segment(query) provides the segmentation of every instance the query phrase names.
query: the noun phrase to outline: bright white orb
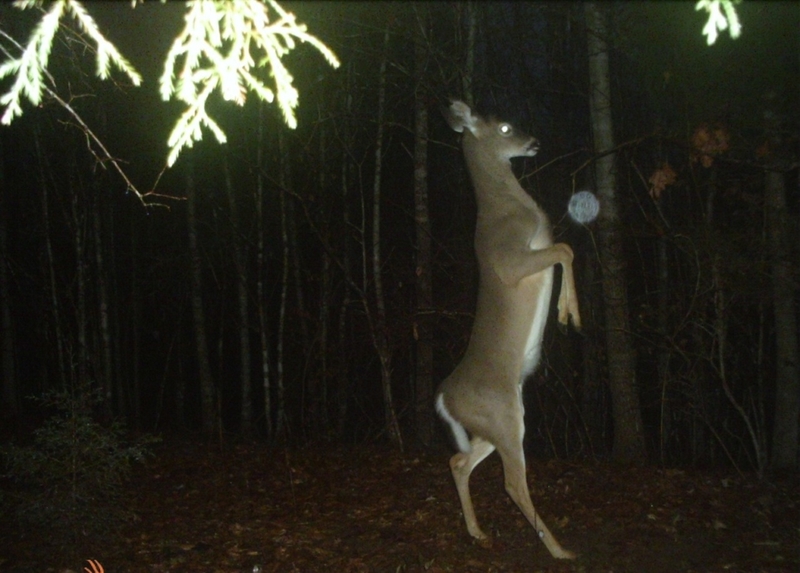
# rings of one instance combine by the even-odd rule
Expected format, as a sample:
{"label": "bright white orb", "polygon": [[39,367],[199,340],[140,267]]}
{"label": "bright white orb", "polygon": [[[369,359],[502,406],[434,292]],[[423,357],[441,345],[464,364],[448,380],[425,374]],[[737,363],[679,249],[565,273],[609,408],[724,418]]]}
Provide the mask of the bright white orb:
{"label": "bright white orb", "polygon": [[568,205],[568,211],[571,217],[577,222],[582,224],[586,224],[592,221],[598,216],[600,205],[596,196],[591,191],[579,191],[572,196]]}

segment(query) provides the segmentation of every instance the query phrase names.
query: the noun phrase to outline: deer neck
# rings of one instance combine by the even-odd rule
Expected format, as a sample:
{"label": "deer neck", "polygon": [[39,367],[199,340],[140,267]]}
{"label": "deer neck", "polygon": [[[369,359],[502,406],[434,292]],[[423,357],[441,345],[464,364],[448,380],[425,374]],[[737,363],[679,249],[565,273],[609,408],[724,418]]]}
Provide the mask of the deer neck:
{"label": "deer neck", "polygon": [[522,188],[513,172],[510,160],[485,156],[473,151],[469,146],[465,146],[465,157],[475,192],[478,207],[479,217],[490,217],[495,213],[501,216],[506,209],[518,209],[520,203],[530,207],[535,205],[532,199]]}

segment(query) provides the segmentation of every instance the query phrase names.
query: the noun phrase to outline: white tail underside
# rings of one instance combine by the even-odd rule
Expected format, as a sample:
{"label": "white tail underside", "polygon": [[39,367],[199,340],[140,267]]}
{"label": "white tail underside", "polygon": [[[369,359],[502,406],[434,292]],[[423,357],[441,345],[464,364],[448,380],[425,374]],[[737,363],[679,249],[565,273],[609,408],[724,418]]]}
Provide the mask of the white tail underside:
{"label": "white tail underside", "polygon": [[448,411],[444,403],[444,395],[440,393],[437,397],[435,404],[436,410],[443,420],[447,422],[451,430],[458,449],[463,453],[469,453],[471,449],[470,441],[466,430],[458,421],[454,419]]}

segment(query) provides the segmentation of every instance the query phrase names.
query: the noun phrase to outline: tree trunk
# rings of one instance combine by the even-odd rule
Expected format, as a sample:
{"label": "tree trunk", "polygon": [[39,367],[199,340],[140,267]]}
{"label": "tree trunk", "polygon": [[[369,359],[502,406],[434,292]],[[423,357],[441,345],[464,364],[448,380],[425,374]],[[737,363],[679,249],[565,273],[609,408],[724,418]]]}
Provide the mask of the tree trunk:
{"label": "tree trunk", "polygon": [[[96,371],[99,387],[103,397],[103,401],[101,407],[106,416],[110,417],[111,412],[114,386],[113,381],[113,367],[109,304],[108,283],[108,274],[103,253],[104,243],[101,230],[101,191],[97,185],[93,185],[93,209],[92,214],[94,238],[95,262],[95,277],[97,288],[97,297],[100,337],[101,365]],[[117,387],[116,391],[121,394],[123,389]],[[120,408],[119,414],[125,414]]]}
{"label": "tree trunk", "polygon": [[265,433],[269,439],[272,435],[273,428],[270,374],[270,358],[268,328],[266,309],[268,305],[264,285],[266,274],[264,214],[263,210],[265,197],[263,168],[264,162],[264,103],[259,101],[259,112],[257,146],[257,163],[256,196],[257,226],[257,296],[259,327],[259,335],[261,366],[261,381],[263,392],[263,412],[265,423]]}
{"label": "tree trunk", "polygon": [[284,438],[288,429],[286,415],[285,392],[285,345],[286,341],[285,322],[289,276],[289,244],[287,214],[287,199],[286,180],[287,160],[284,154],[284,145],[282,132],[278,131],[278,144],[280,156],[280,184],[279,193],[282,249],[282,272],[278,330],[277,357],[277,397],[276,433],[279,438]]}
{"label": "tree trunk", "polygon": [[[104,221],[111,227],[111,211],[107,214],[103,213],[103,174],[96,174],[88,186],[90,193],[87,197],[87,202],[91,200],[91,211],[95,268],[94,276],[98,323],[97,326],[99,338],[99,356],[94,360],[98,363],[93,366],[93,372],[102,400],[100,408],[107,420],[111,418],[115,393],[118,400],[118,413],[124,416],[124,396],[122,387],[115,387],[114,376],[112,339],[110,315],[111,311],[109,282],[111,275],[104,251],[105,243],[101,226]],[[106,115],[104,106],[100,104],[98,117],[99,121],[99,133],[106,134]]]}
{"label": "tree trunk", "polygon": [[660,196],[655,199],[657,210],[661,216],[662,226],[657,241],[657,330],[659,341],[656,351],[656,357],[657,377],[660,390],[659,439],[659,455],[662,466],[667,465],[667,454],[670,436],[672,432],[672,405],[674,401],[671,396],[673,391],[670,386],[671,376],[670,365],[672,351],[670,347],[670,333],[671,323],[670,318],[669,293],[674,289],[670,281],[668,232],[669,224],[664,214],[664,198]]}
{"label": "tree trunk", "polygon": [[86,215],[80,204],[80,198],[83,194],[83,189],[76,189],[71,183],[70,188],[70,197],[76,270],[76,299],[77,355],[74,359],[77,363],[77,377],[70,378],[72,372],[68,370],[68,378],[77,383],[77,387],[82,394],[88,390],[89,355],[87,333],[87,298],[85,248],[85,219]]}
{"label": "tree trunk", "polygon": [[462,86],[464,102],[473,109],[474,103],[474,66],[475,44],[477,25],[477,19],[476,15],[478,9],[475,0],[468,0],[465,5],[466,46],[465,70],[462,76]]}
{"label": "tree trunk", "polygon": [[[345,432],[351,383],[349,370],[348,355],[347,317],[352,299],[351,295],[353,281],[350,232],[351,227],[349,197],[349,187],[351,179],[351,160],[346,148],[342,150],[341,163],[341,180],[343,229],[342,244],[343,253],[342,260],[344,280],[344,292],[339,310],[337,323],[339,351],[339,361],[337,389],[337,408],[336,433],[339,440],[343,440]],[[351,112],[352,98],[346,96],[346,112],[344,141],[350,143],[350,122],[349,117]],[[352,65],[348,65],[348,84],[351,75]]]}
{"label": "tree trunk", "polygon": [[306,431],[316,415],[313,407],[314,397],[310,397],[312,407],[307,407],[308,394],[313,394],[315,385],[308,377],[310,367],[315,360],[311,348],[301,269],[302,262],[298,237],[295,204],[296,199],[289,190],[294,191],[289,162],[282,158],[292,153],[282,145],[281,156],[285,171],[282,195],[285,201],[285,210],[289,255],[289,267],[291,271],[291,282],[294,289],[296,307],[292,324],[299,327],[300,335],[300,356],[304,357],[304,363],[298,386],[302,393],[301,404],[299,415],[301,431]]}
{"label": "tree trunk", "polygon": [[247,287],[247,261],[246,244],[241,235],[241,227],[236,194],[233,188],[230,172],[228,152],[224,152],[224,171],[226,192],[229,204],[235,265],[237,273],[237,288],[239,331],[240,357],[240,380],[241,394],[240,431],[246,437],[250,437],[252,433],[252,421],[253,417],[251,373],[249,306]]}
{"label": "tree trunk", "polygon": [[66,343],[56,282],[55,262],[51,239],[49,201],[48,185],[46,175],[45,158],[41,149],[39,132],[38,128],[34,128],[34,141],[39,169],[42,207],[42,221],[47,267],[47,272],[50,302],[50,311],[56,346],[59,382],[64,385],[71,376],[66,365],[71,362],[67,359],[66,352],[67,345]]}
{"label": "tree trunk", "polygon": [[771,465],[773,469],[791,469],[798,467],[798,425],[800,421],[800,385],[795,290],[792,263],[790,223],[786,197],[785,174],[792,162],[781,156],[786,152],[777,120],[780,116],[774,108],[766,117],[770,147],[774,156],[767,166],[765,178],[765,201],[767,237],[771,261],[772,281],[772,292],[776,345],[776,390]]}
{"label": "tree trunk", "polygon": [[590,81],[590,106],[595,152],[598,157],[595,166],[597,189],[602,207],[598,219],[598,238],[605,306],[606,340],[614,429],[612,456],[615,461],[623,463],[643,463],[646,457],[645,445],[635,367],[635,358],[630,333],[622,227],[617,208],[613,126],[611,108],[606,15],[603,9],[594,2],[589,2],[585,4]]}
{"label": "tree trunk", "polygon": [[143,428],[142,411],[141,363],[142,331],[142,311],[143,307],[142,296],[142,290],[140,286],[139,253],[140,238],[134,223],[137,219],[131,216],[129,233],[131,253],[130,284],[131,310],[131,350],[129,360],[131,371],[131,385],[134,427],[139,430]]}
{"label": "tree trunk", "polygon": [[[322,254],[322,279],[319,314],[320,332],[320,376],[315,377],[318,381],[312,391],[312,409],[317,411],[323,433],[327,436],[330,429],[328,406],[329,365],[328,361],[329,345],[329,333],[331,290],[331,256],[326,247]],[[323,202],[328,207],[331,203],[330,196],[326,188],[327,184],[326,174],[327,156],[326,150],[327,146],[326,129],[322,125],[319,136],[319,160],[322,167],[319,171],[319,189],[324,198]],[[324,220],[323,237],[326,246],[330,244],[330,219],[327,214],[331,209],[324,209],[323,214]]]}
{"label": "tree trunk", "polygon": [[198,244],[197,205],[197,198],[198,192],[195,184],[193,158],[188,157],[186,178],[188,242],[191,268],[191,302],[194,326],[196,353],[201,399],[202,431],[209,437],[219,428],[218,412],[215,403],[214,383],[210,367],[202,291],[202,264]]}
{"label": "tree trunk", "polygon": [[[302,267],[302,262],[300,250],[300,244],[298,240],[297,221],[295,206],[295,198],[290,194],[286,197],[287,221],[287,226],[290,254],[293,286],[294,286],[297,309],[296,314],[301,336],[301,350],[304,356],[310,356],[310,339],[305,301],[301,271]],[[284,189],[289,190],[294,188],[287,165],[286,181]]]}
{"label": "tree trunk", "polygon": [[[755,458],[755,465],[760,479],[766,466],[766,454],[763,437],[756,419],[736,397],[731,387],[727,367],[729,358],[728,345],[728,336],[731,312],[730,299],[723,275],[723,265],[722,254],[717,248],[713,248],[710,261],[711,287],[713,292],[714,308],[713,330],[714,338],[711,347],[716,354],[716,368],[721,386],[726,397],[743,422],[751,441]],[[717,165],[711,167],[709,178],[709,190],[706,202],[706,226],[712,238],[718,234],[715,228],[715,203],[718,191]],[[733,466],[738,468],[735,459],[728,452],[721,440],[721,444]],[[711,241],[712,245],[717,241]]]}
{"label": "tree trunk", "polygon": [[433,335],[429,317],[432,306],[432,266],[431,233],[428,198],[428,120],[427,93],[424,84],[428,62],[428,45],[430,33],[428,7],[422,4],[416,12],[415,57],[415,93],[414,191],[416,244],[416,319],[414,325],[414,337],[416,342],[415,411],[417,437],[423,445],[430,446],[433,434],[434,422],[432,403],[433,399]]}
{"label": "tree trunk", "polygon": [[[381,382],[386,428],[391,442],[402,450],[402,438],[393,402],[391,381],[392,375],[392,353],[388,335],[385,302],[382,281],[381,236],[381,194],[383,138],[385,115],[386,73],[388,54],[389,30],[387,25],[384,36],[384,50],[379,70],[378,100],[374,182],[373,188],[372,251],[371,257],[376,309],[375,315],[371,325],[373,342],[379,357],[381,373]],[[363,303],[368,306],[366,296]]]}
{"label": "tree trunk", "polygon": [[5,184],[4,153],[0,147],[0,308],[2,332],[2,390],[0,394],[0,412],[7,420],[16,421],[19,407],[17,391],[16,366],[14,356],[14,343],[13,326],[11,312],[11,287],[8,269],[10,262],[7,243],[10,196],[12,190]]}

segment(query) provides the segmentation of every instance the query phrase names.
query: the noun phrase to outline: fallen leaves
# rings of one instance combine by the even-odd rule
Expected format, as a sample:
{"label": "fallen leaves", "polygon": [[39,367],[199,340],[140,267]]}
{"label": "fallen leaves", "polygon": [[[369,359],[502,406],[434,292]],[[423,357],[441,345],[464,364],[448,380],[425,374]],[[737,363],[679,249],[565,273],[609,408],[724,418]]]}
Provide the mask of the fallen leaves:
{"label": "fallen leaves", "polygon": [[[406,455],[378,446],[312,448],[288,451],[262,446],[239,447],[223,452],[202,446],[164,445],[156,459],[137,478],[133,503],[141,521],[131,523],[118,544],[80,555],[71,568],[82,567],[88,557],[97,557],[109,573],[178,571],[236,573],[259,570],[266,573],[333,571],[389,573],[627,571],[720,571],[735,560],[737,571],[800,571],[798,523],[800,519],[800,489],[795,481],[779,485],[692,471],[649,468],[620,468],[605,464],[532,461],[528,473],[534,505],[565,547],[579,552],[579,560],[570,564],[552,559],[526,520],[504,492],[502,466],[497,456],[489,457],[474,473],[470,484],[480,524],[494,535],[485,548],[471,539],[466,530],[447,462],[449,453]],[[17,551],[13,570],[63,570],[68,562],[36,547],[26,557]]]}

